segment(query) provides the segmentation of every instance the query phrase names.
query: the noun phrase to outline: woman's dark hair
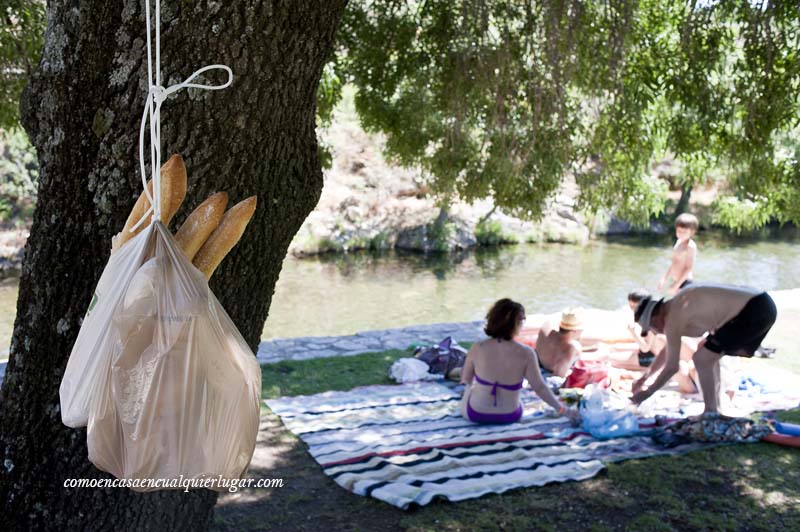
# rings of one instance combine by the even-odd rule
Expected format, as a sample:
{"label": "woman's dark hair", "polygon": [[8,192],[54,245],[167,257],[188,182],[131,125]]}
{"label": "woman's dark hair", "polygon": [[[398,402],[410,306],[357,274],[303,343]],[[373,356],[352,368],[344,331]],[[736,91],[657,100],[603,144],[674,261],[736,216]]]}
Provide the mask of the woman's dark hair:
{"label": "woman's dark hair", "polygon": [[484,331],[489,337],[507,340],[512,340],[512,335],[521,318],[525,313],[524,307],[519,303],[515,302],[507,298],[497,300],[486,315],[486,324]]}
{"label": "woman's dark hair", "polygon": [[651,297],[651,293],[646,289],[640,288],[630,292],[627,297],[628,300],[636,303],[640,302],[646,298]]}

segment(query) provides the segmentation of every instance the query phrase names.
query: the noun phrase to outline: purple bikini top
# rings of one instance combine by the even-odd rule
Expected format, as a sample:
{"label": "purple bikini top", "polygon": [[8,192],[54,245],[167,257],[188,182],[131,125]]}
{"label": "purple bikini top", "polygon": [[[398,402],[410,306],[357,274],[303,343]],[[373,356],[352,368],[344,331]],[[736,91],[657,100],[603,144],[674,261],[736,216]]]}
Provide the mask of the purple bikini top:
{"label": "purple bikini top", "polygon": [[494,406],[497,406],[497,388],[499,387],[509,391],[516,391],[522,389],[523,381],[521,381],[517,384],[513,385],[509,385],[501,384],[497,381],[493,382],[487,381],[481,378],[475,372],[475,379],[478,383],[492,387],[491,395],[495,396],[494,397]]}

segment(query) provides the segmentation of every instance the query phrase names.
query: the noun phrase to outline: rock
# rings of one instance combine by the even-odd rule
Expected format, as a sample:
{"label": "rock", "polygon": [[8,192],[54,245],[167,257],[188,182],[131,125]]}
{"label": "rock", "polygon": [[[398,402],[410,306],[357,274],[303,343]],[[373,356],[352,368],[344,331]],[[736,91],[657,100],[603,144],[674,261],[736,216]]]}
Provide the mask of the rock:
{"label": "rock", "polygon": [[666,234],[669,229],[662,224],[651,220],[647,229],[637,228],[630,223],[606,212],[600,212],[595,221],[595,226],[594,233],[597,235],[626,235],[647,233],[660,234]]}
{"label": "rock", "polygon": [[[426,253],[435,252],[457,252],[479,245],[489,246],[530,242],[552,242],[585,244],[592,234],[629,234],[634,230],[630,224],[606,214],[588,222],[578,208],[576,199],[580,191],[573,175],[566,175],[559,190],[547,202],[541,221],[527,221],[516,218],[495,209],[491,199],[481,199],[468,203],[457,199],[448,205],[449,221],[441,228],[436,228],[433,223],[440,209],[420,169],[393,166],[381,153],[385,147],[385,137],[366,133],[359,125],[353,108],[347,111],[343,108],[336,112],[342,113],[322,135],[334,155],[331,168],[325,172],[323,190],[316,209],[308,216],[289,247],[289,252],[296,256],[332,252],[347,252],[363,249],[382,250],[396,248]],[[652,232],[662,233],[667,229],[651,223]],[[670,171],[667,165],[657,171]]]}
{"label": "rock", "polygon": [[612,215],[608,221],[607,225],[604,232],[599,232],[598,234],[614,235],[627,234],[631,233],[631,224]]}
{"label": "rock", "polygon": [[478,243],[473,232],[466,221],[458,219],[450,219],[438,228],[434,222],[423,225],[404,229],[398,233],[395,247],[406,250],[424,252],[447,252],[464,250],[473,247]]}

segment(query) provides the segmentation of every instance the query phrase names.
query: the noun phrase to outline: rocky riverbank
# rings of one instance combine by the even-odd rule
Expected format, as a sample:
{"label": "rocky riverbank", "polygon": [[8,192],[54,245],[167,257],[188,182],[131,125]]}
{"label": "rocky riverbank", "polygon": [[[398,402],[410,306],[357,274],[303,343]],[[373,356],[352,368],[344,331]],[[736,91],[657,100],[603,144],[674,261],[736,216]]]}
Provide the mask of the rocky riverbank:
{"label": "rocky riverbank", "polygon": [[0,279],[17,275],[21,268],[25,244],[29,235],[29,228],[23,227],[21,228],[14,228],[0,229]]}
{"label": "rocky riverbank", "polygon": [[[345,252],[363,249],[384,250],[393,248],[423,252],[464,250],[476,246],[548,242],[584,244],[595,236],[632,233],[634,229],[627,223],[605,213],[589,218],[576,208],[577,186],[568,178],[559,192],[550,201],[541,220],[533,222],[516,219],[494,208],[491,200],[481,200],[472,204],[456,201],[447,206],[447,218],[440,216],[441,210],[419,170],[395,166],[383,157],[384,137],[366,133],[358,122],[351,95],[346,95],[329,127],[319,132],[323,143],[332,153],[332,166],[325,171],[325,181],[320,200],[295,237],[289,250],[293,256],[302,256],[330,252]],[[28,234],[28,221],[0,229],[0,278],[12,275],[20,268],[23,248]],[[654,171],[668,175],[673,169],[667,161]],[[649,232],[662,233],[667,228],[652,222]]]}
{"label": "rocky riverbank", "polygon": [[[383,158],[384,137],[366,133],[358,122],[351,101],[346,97],[340,106],[330,127],[319,133],[332,155],[332,167],[325,171],[325,183],[319,203],[304,223],[290,246],[290,253],[296,256],[367,249],[381,250],[394,248],[417,251],[456,251],[480,245],[494,245],[527,242],[551,242],[583,244],[596,235],[632,233],[631,225],[605,213],[590,220],[576,208],[577,186],[568,178],[560,191],[550,202],[541,221],[533,222],[519,220],[494,209],[490,199],[471,204],[456,201],[448,206],[446,222],[437,224],[441,210],[425,185],[425,181],[419,170],[394,166]],[[659,233],[667,229],[654,222],[649,230]]]}

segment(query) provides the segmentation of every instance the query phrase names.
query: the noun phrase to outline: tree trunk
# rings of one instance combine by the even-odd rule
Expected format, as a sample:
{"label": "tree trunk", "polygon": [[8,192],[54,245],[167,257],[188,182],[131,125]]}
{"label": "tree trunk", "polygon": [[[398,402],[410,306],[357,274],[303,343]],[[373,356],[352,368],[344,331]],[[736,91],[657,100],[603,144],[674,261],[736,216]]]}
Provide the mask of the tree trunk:
{"label": "tree trunk", "polygon": [[[86,429],[73,430],[61,425],[58,392],[65,365],[96,283],[109,256],[111,236],[120,230],[141,188],[138,166],[138,130],[146,92],[147,67],[143,0],[48,1],[48,23],[42,60],[22,98],[21,116],[41,161],[38,203],[25,253],[10,358],[0,397],[0,442],[3,454],[0,482],[5,530],[200,530],[208,527],[217,495],[205,490],[138,494],[126,489],[65,489],[64,479],[108,477],[87,462]],[[183,154],[190,178],[186,202],[173,223],[173,230],[198,203],[215,191],[226,190],[232,203],[257,193],[258,210],[239,244],[216,272],[210,285],[252,348],[256,350],[283,258],[293,236],[320,196],[322,181],[315,134],[315,93],[347,0],[191,2],[165,1],[161,11],[163,86],[179,82],[199,67],[215,63],[229,64],[235,74],[233,86],[220,92],[188,90],[172,97],[162,109],[162,159],[173,153]]]}
{"label": "tree trunk", "polygon": [[687,183],[683,183],[681,187],[681,195],[676,205],[674,216],[676,217],[688,211],[689,203],[693,187],[692,185]]}

